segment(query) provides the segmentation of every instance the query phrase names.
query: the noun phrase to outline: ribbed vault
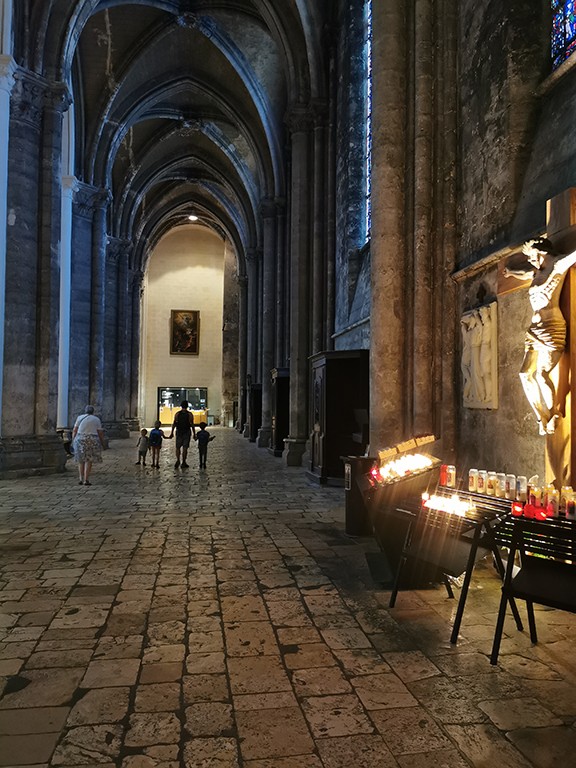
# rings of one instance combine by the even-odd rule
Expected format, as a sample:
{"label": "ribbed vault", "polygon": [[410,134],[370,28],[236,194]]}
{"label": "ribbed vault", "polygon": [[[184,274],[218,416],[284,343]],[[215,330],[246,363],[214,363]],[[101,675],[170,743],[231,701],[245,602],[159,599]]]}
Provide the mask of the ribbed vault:
{"label": "ribbed vault", "polygon": [[[144,269],[151,244],[192,210],[206,223],[231,239],[242,262],[246,249],[259,247],[262,235],[259,208],[262,200],[286,197],[286,117],[292,108],[323,101],[325,72],[318,55],[319,14],[323,13],[323,1],[313,10],[297,0],[182,0],[76,0],[46,0],[32,3],[28,14],[23,10],[16,24],[16,58],[50,82],[67,82],[75,108],[75,174],[80,181],[111,192],[108,233],[133,243],[133,265]],[[23,40],[35,41],[28,49]]]}

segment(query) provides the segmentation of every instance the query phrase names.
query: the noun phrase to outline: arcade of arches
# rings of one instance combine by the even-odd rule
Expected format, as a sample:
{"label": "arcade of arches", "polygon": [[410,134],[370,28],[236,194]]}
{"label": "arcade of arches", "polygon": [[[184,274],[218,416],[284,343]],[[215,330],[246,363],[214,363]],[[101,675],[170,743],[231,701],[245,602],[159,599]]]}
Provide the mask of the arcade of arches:
{"label": "arcade of arches", "polygon": [[[270,448],[274,417],[272,371],[284,370],[289,380],[281,460],[288,466],[307,466],[313,413],[310,358],[321,353],[368,350],[370,451],[421,433],[435,433],[443,458],[511,471],[544,472],[545,450],[517,376],[529,313],[525,290],[500,290],[499,270],[525,239],[546,232],[546,203],[576,185],[576,145],[572,139],[575,78],[570,57],[551,76],[549,4],[472,2],[417,1],[315,0],[0,0],[0,221],[0,334],[0,475],[63,469],[65,457],[58,429],[69,426],[88,401],[94,404],[110,437],[120,438],[155,419],[161,387],[207,388],[209,416],[242,431],[262,448]],[[460,316],[492,301],[499,303],[495,334],[497,398],[484,407],[468,407],[462,391]],[[172,311],[200,311],[199,354],[178,356],[169,348]]]}

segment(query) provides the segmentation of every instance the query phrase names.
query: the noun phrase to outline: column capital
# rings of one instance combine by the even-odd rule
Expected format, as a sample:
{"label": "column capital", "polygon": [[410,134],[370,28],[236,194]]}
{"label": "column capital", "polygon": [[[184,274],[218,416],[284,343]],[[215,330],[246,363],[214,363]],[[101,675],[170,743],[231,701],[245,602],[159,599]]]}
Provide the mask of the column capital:
{"label": "column capital", "polygon": [[285,117],[285,122],[291,134],[300,133],[305,133],[310,131],[314,124],[314,119],[315,115],[314,111],[310,105],[298,104],[290,107]]}
{"label": "column capital", "polygon": [[67,111],[73,102],[72,96],[66,83],[62,82],[55,82],[50,84],[49,88],[45,95],[45,106],[52,109],[57,112],[63,113]]}
{"label": "column capital", "polygon": [[97,187],[78,181],[74,196],[74,202],[77,214],[85,218],[91,218],[96,210],[106,208],[112,199],[109,190]]}
{"label": "column capital", "polygon": [[79,182],[78,178],[73,175],[62,176],[62,192],[73,199],[74,196],[78,188]]}
{"label": "column capital", "polygon": [[257,248],[248,248],[245,252],[245,258],[247,263],[252,264],[257,264],[261,261],[262,257],[262,253],[261,249]]}
{"label": "column capital", "polygon": [[0,55],[0,90],[10,94],[15,82],[15,74],[17,70],[17,64],[12,56],[4,55]]}
{"label": "column capital", "polygon": [[40,130],[42,114],[46,97],[49,91],[49,87],[46,81],[27,71],[19,69],[14,73],[14,86],[11,93],[12,106],[11,113],[14,119],[33,126],[36,130]]}
{"label": "column capital", "polygon": [[130,240],[108,236],[107,249],[107,259],[112,263],[118,263],[123,260],[127,261],[132,251],[132,243]]}

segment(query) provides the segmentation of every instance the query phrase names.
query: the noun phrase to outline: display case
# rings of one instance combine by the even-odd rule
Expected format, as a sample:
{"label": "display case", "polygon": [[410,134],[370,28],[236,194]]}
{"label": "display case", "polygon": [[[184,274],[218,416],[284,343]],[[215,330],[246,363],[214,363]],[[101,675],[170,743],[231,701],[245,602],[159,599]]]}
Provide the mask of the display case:
{"label": "display case", "polygon": [[173,423],[175,413],[180,409],[180,403],[185,400],[188,401],[190,409],[194,415],[194,422],[199,423],[203,421],[207,422],[208,416],[208,397],[207,388],[203,387],[158,387],[158,398],[157,417],[162,426],[167,426]]}

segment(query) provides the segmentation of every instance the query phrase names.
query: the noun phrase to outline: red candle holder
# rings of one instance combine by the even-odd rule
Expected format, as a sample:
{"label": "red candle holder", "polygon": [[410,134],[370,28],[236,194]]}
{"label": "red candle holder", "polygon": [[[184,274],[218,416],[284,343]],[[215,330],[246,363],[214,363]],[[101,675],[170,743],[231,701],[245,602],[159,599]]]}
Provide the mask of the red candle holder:
{"label": "red candle holder", "polygon": [[514,501],[511,505],[511,511],[513,516],[518,517],[522,516],[524,513],[524,505],[522,502]]}

